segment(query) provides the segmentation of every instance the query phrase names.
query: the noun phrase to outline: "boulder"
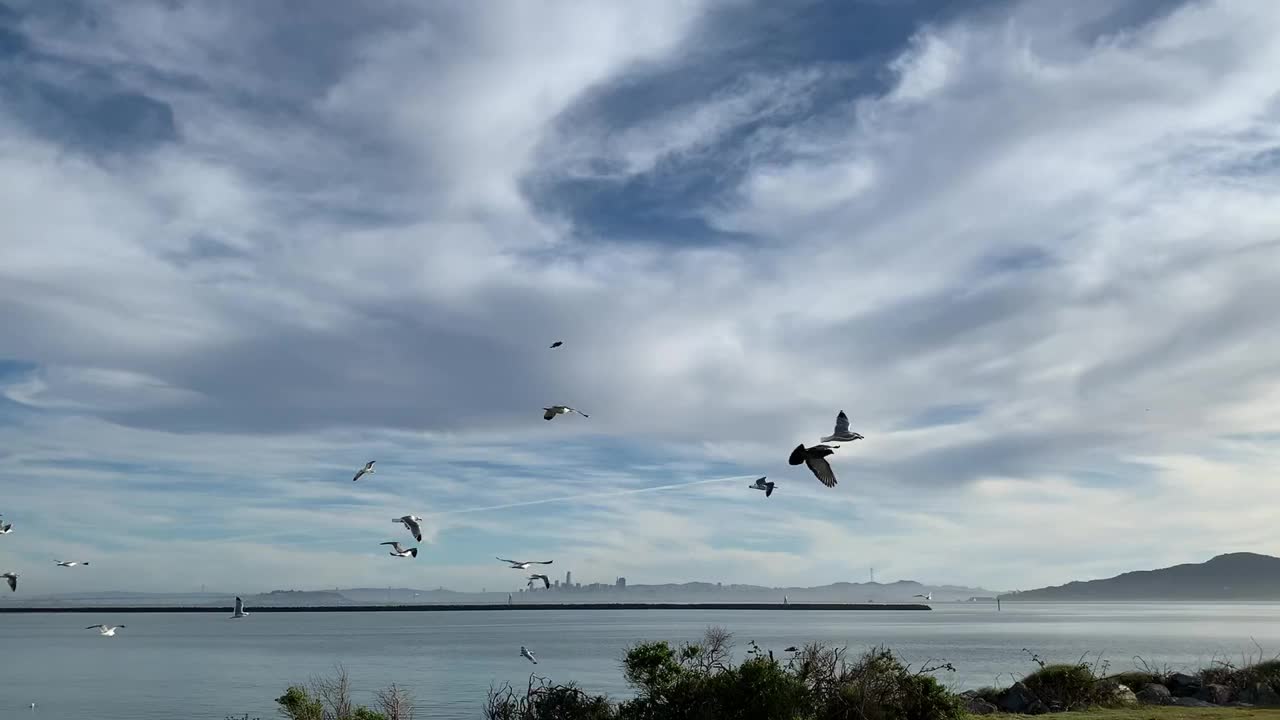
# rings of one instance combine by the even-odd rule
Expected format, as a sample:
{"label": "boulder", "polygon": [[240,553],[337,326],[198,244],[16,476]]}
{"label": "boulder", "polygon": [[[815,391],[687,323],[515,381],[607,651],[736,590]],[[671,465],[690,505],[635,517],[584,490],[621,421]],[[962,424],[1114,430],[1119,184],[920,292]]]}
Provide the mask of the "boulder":
{"label": "boulder", "polygon": [[1206,701],[1191,697],[1177,697],[1172,699],[1172,705],[1183,707],[1215,707],[1214,704]]}
{"label": "boulder", "polygon": [[1201,688],[1201,681],[1197,677],[1183,673],[1175,673],[1169,676],[1165,684],[1172,695],[1176,697],[1193,697]]}
{"label": "boulder", "polygon": [[1232,689],[1224,685],[1211,683],[1203,686],[1194,696],[1197,699],[1216,705],[1226,705],[1231,701],[1232,695]]}
{"label": "boulder", "polygon": [[969,696],[965,698],[964,707],[969,714],[976,715],[984,715],[997,713],[999,709],[993,704],[982,698],[974,696]]}
{"label": "boulder", "polygon": [[1238,700],[1257,706],[1266,707],[1280,707],[1280,693],[1278,693],[1267,684],[1258,683],[1241,691],[1238,695]]}
{"label": "boulder", "polygon": [[1172,697],[1168,688],[1163,685],[1153,683],[1149,683],[1143,689],[1136,693],[1136,697],[1139,702],[1145,705],[1168,705],[1172,703]]}
{"label": "boulder", "polygon": [[1035,694],[1021,682],[1015,682],[1001,697],[999,705],[1000,709],[1010,713],[1023,714],[1036,714],[1045,713],[1047,709]]}
{"label": "boulder", "polygon": [[1138,699],[1135,693],[1127,686],[1117,682],[1113,687],[1109,688],[1109,699],[1111,705],[1134,705],[1138,703]]}

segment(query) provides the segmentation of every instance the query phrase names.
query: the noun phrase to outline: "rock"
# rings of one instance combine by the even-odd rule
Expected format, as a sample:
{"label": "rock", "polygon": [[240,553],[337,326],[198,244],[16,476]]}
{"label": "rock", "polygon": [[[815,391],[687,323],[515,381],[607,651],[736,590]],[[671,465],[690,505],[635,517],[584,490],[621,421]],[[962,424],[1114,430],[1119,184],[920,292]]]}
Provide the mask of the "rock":
{"label": "rock", "polygon": [[1172,705],[1183,707],[1215,707],[1214,704],[1206,701],[1191,697],[1177,697],[1172,699]]}
{"label": "rock", "polygon": [[1228,707],[1245,708],[1251,708],[1256,707],[1252,704],[1246,702],[1236,701],[1227,704]]}
{"label": "rock", "polygon": [[1197,677],[1183,673],[1175,673],[1170,675],[1165,684],[1172,695],[1178,697],[1190,697],[1195,695],[1201,688],[1201,682]]}
{"label": "rock", "polygon": [[1153,683],[1149,683],[1140,691],[1136,695],[1137,700],[1141,703],[1147,705],[1168,705],[1172,703],[1172,697],[1168,688],[1163,685]]}
{"label": "rock", "polygon": [[1114,687],[1110,689],[1110,700],[1112,705],[1134,705],[1138,703],[1138,699],[1135,693],[1127,686],[1123,684],[1117,683]]}
{"label": "rock", "polygon": [[1258,683],[1251,687],[1244,690],[1239,693],[1238,699],[1243,702],[1257,706],[1268,707],[1280,707],[1280,694],[1266,684]]}
{"label": "rock", "polygon": [[1231,700],[1232,693],[1231,688],[1220,684],[1211,684],[1202,687],[1194,696],[1197,699],[1217,705],[1227,705]]}
{"label": "rock", "polygon": [[1021,714],[1033,714],[1032,709],[1034,705],[1040,705],[1042,713],[1046,710],[1036,695],[1032,692],[1021,682],[1015,682],[1000,698],[999,708],[1007,712]]}
{"label": "rock", "polygon": [[967,712],[973,715],[984,715],[997,713],[999,709],[993,704],[984,699],[974,696],[970,696],[966,698],[964,705]]}

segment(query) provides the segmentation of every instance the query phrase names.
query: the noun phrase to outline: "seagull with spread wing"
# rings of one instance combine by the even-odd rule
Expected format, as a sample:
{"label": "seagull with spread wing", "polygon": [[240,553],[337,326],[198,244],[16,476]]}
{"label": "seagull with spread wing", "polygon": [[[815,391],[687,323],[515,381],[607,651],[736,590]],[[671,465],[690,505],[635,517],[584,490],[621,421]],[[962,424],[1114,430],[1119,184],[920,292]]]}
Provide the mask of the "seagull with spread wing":
{"label": "seagull with spread wing", "polygon": [[244,618],[250,614],[244,611],[244,605],[241,597],[238,596],[235,598],[233,614],[230,619]]}
{"label": "seagull with spread wing", "polygon": [[520,651],[521,656],[526,658],[532,662],[532,663],[537,664],[537,660],[533,655],[525,646],[521,646]]}
{"label": "seagull with spread wing", "polygon": [[572,413],[576,413],[586,418],[590,417],[585,413],[568,406],[560,405],[555,405],[551,407],[544,407],[544,420],[551,420],[558,415]]}
{"label": "seagull with spread wing", "polygon": [[827,487],[833,487],[838,483],[835,475],[826,458],[833,453],[838,446],[832,446],[821,444],[806,448],[803,444],[799,444],[792,452],[789,458],[789,464],[794,466],[802,463],[806,465],[820,482]]}
{"label": "seagull with spread wing", "polygon": [[833,434],[821,438],[821,442],[825,443],[833,441],[842,442],[850,442],[864,438],[860,433],[849,431],[849,421],[847,416],[842,409],[837,416]]}
{"label": "seagull with spread wing", "polygon": [[775,482],[766,482],[766,477],[759,477],[754,483],[754,484],[747,486],[752,489],[763,490],[768,498],[773,491],[775,486]]}
{"label": "seagull with spread wing", "polygon": [[122,629],[126,627],[125,625],[115,626],[108,626],[103,624],[88,626],[84,629],[97,629],[102,637],[113,637],[117,629]]}
{"label": "seagull with spread wing", "polygon": [[496,559],[510,564],[510,569],[528,569],[530,565],[538,564],[548,565],[553,563],[553,561],[516,561],[497,557]]}
{"label": "seagull with spread wing", "polygon": [[543,583],[546,589],[550,589],[551,584],[548,576],[544,574],[531,574],[528,579],[530,580],[528,584],[531,588],[534,582],[534,581],[540,579]]}
{"label": "seagull with spread wing", "polygon": [[74,567],[80,565],[88,566],[90,563],[87,561],[82,562],[78,561],[55,561],[58,567]]}
{"label": "seagull with spread wing", "polygon": [[418,553],[418,548],[415,547],[406,549],[402,547],[400,543],[395,541],[381,542],[380,545],[391,545],[393,549],[389,554],[398,557],[409,557],[416,558]]}
{"label": "seagull with spread wing", "polygon": [[420,524],[423,518],[412,515],[406,515],[392,520],[394,522],[403,524],[410,532],[414,536],[417,541],[422,542],[422,536]]}
{"label": "seagull with spread wing", "polygon": [[376,461],[371,460],[366,463],[365,466],[358,471],[353,478],[353,482],[358,480],[363,476],[367,474],[375,474],[374,466]]}

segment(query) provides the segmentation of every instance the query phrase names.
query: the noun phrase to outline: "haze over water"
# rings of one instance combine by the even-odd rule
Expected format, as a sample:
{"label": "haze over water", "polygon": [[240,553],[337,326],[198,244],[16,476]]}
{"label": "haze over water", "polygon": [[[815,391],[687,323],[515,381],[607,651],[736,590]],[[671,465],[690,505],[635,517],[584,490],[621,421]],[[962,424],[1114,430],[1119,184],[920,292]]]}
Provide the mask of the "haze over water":
{"label": "haze over water", "polygon": [[[372,691],[393,682],[410,688],[418,702],[419,716],[436,720],[477,718],[490,683],[523,686],[532,670],[557,682],[576,681],[590,691],[628,697],[618,664],[625,648],[638,640],[694,640],[712,623],[735,632],[736,658],[742,658],[751,640],[783,657],[785,646],[816,640],[848,647],[853,653],[882,642],[916,665],[930,658],[953,662],[957,671],[940,676],[959,689],[1010,681],[1034,668],[1023,647],[1052,662],[1073,662],[1085,653],[1102,653],[1114,672],[1131,668],[1136,654],[1153,663],[1194,668],[1224,655],[1238,662],[1242,653],[1258,653],[1254,640],[1270,655],[1280,651],[1280,604],[1006,604],[1000,613],[988,605],[938,604],[933,611],[793,612],[761,611],[554,611],[327,613],[263,613],[232,623],[221,614],[139,614],[108,618],[90,614],[0,615],[0,643],[6,659],[0,678],[0,718],[38,717],[44,720],[170,720],[174,718],[277,717],[273,701],[288,685],[345,665],[362,702]],[[98,622],[127,624],[116,638],[103,638],[83,627]],[[536,668],[517,654],[520,644],[530,647],[540,660]]]}

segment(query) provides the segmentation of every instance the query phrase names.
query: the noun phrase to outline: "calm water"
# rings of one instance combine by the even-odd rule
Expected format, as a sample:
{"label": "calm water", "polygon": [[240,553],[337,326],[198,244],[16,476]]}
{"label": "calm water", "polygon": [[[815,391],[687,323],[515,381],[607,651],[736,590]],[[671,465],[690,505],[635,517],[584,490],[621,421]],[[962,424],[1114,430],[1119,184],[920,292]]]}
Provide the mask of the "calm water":
{"label": "calm water", "polygon": [[[522,685],[535,667],[517,655],[520,644],[528,645],[540,660],[536,671],[557,681],[575,680],[590,690],[625,696],[618,661],[625,647],[639,639],[693,640],[710,624],[721,624],[735,633],[740,658],[749,639],[781,656],[784,646],[818,640],[847,646],[853,651],[884,642],[911,663],[937,657],[953,662],[958,672],[943,674],[948,682],[960,688],[991,684],[1002,674],[1027,672],[1031,665],[1021,648],[1030,648],[1049,661],[1074,661],[1085,652],[1105,654],[1115,670],[1131,668],[1134,655],[1175,666],[1196,667],[1224,654],[1238,660],[1243,652],[1257,653],[1252,637],[1271,655],[1280,652],[1280,604],[1184,604],[1006,605],[1000,614],[993,607],[938,604],[932,612],[626,611],[557,612],[553,611],[258,614],[234,623],[216,614],[143,614],[109,617],[82,614],[0,615],[0,718],[59,720],[221,720],[228,714],[275,719],[274,699],[288,685],[344,663],[363,702],[371,690],[394,682],[413,690],[422,719],[476,718],[490,683]],[[81,628],[94,622],[125,623],[128,627],[111,639]]]}

